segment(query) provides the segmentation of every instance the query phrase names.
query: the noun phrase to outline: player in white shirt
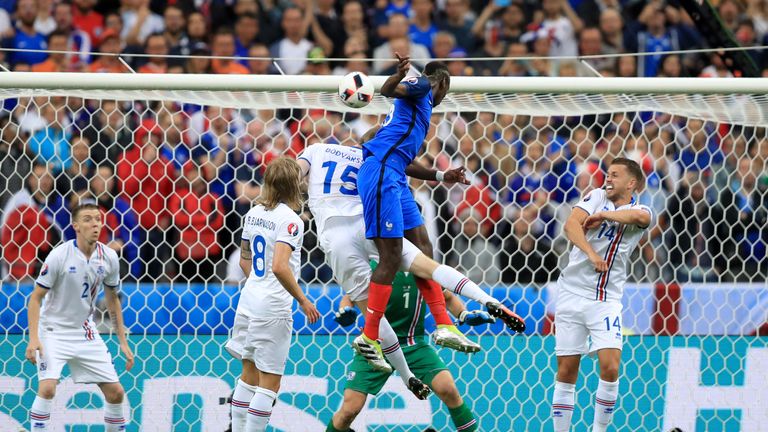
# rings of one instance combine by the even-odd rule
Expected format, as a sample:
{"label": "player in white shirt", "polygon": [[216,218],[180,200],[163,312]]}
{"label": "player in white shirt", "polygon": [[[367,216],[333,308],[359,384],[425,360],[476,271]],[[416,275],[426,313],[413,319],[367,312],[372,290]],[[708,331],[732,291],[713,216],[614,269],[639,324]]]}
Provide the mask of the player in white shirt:
{"label": "player in white shirt", "polygon": [[242,375],[236,385],[231,404],[232,432],[249,431],[264,431],[268,423],[288,356],[292,334],[292,303],[296,300],[310,323],[315,323],[321,315],[300,289],[297,280],[300,273],[301,251],[304,223],[296,213],[301,207],[300,169],[295,160],[281,156],[266,167],[261,195],[256,204],[244,217],[241,244],[240,265],[247,278],[240,296],[231,337],[225,346],[228,352],[243,362]]}
{"label": "player in white shirt", "polygon": [[564,227],[565,235],[573,245],[568,264],[558,279],[558,295],[555,314],[556,352],[558,368],[552,404],[552,413],[555,432],[569,431],[574,407],[574,395],[581,356],[596,352],[600,368],[600,378],[596,396],[594,423],[592,431],[605,431],[611,422],[618,393],[618,372],[621,358],[622,340],[622,306],[621,299],[631,253],[652,221],[653,215],[648,207],[637,203],[633,195],[645,185],[644,173],[635,161],[617,157],[610,165],[604,188],[591,191],[574,208]]}
{"label": "player in white shirt", "polygon": [[[344,291],[360,310],[366,310],[369,282],[371,275],[370,260],[378,260],[378,253],[373,241],[366,239],[362,203],[357,192],[356,179],[358,170],[362,163],[362,150],[358,147],[323,144],[313,144],[298,156],[297,160],[308,183],[308,203],[318,229],[318,241],[335,276]],[[513,330],[521,332],[525,329],[524,321],[456,270],[436,262],[422,253],[415,245],[404,238],[401,269],[422,278],[434,280],[445,288],[486,305],[491,315],[502,319]],[[424,398],[428,395],[429,389],[415,377],[409,369],[395,333],[386,319],[382,319],[380,330],[384,355],[400,374],[407,387],[419,398]],[[362,354],[374,368],[389,372],[393,368],[382,358],[380,359],[364,350]],[[463,167],[442,174],[443,180],[450,183],[464,182]],[[435,172],[419,166],[408,170],[409,175],[435,178]],[[480,347],[468,340],[476,350]],[[433,334],[433,338],[439,343],[438,335]]]}
{"label": "player in white shirt", "polygon": [[96,204],[82,204],[72,211],[72,224],[77,237],[54,248],[47,257],[36,282],[28,304],[28,316],[30,340],[25,355],[30,362],[38,366],[38,392],[30,411],[30,431],[48,431],[52,401],[64,364],[68,365],[73,379],[78,383],[96,383],[105,396],[104,419],[107,432],[124,430],[126,425],[122,407],[124,390],[120,383],[108,349],[97,331],[92,317],[99,290],[104,287],[106,302],[118,336],[120,348],[126,359],[126,370],[130,371],[134,362],[134,356],[127,342],[118,290],[120,279],[117,253],[98,241],[103,225],[102,214]]}

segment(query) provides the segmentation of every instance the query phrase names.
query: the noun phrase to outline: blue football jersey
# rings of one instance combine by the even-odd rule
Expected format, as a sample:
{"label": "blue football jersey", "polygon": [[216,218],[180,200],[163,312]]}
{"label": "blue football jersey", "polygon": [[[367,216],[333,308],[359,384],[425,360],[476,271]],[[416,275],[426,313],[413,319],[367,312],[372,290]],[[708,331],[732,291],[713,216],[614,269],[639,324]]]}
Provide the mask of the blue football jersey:
{"label": "blue football jersey", "polygon": [[375,157],[381,162],[393,168],[404,171],[417,155],[421,148],[430,126],[430,119],[432,112],[433,97],[430,82],[426,77],[411,77],[400,82],[407,87],[408,96],[404,98],[396,98],[391,108],[381,127],[373,139],[363,144],[364,152],[366,157]]}

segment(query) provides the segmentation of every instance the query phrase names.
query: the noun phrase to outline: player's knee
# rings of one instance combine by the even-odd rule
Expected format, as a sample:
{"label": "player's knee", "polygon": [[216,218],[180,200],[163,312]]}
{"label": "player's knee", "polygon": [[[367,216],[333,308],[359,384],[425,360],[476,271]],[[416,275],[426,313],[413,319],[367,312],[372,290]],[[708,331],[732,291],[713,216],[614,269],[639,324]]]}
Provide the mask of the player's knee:
{"label": "player's knee", "polygon": [[461,405],[463,401],[455,385],[449,385],[435,388],[435,392],[440,399],[450,408],[454,408]]}
{"label": "player's knee", "polygon": [[600,377],[603,381],[614,382],[618,379],[619,371],[619,364],[612,362],[605,365],[600,365]]}
{"label": "player's knee", "polygon": [[338,415],[337,419],[343,426],[348,427],[352,423],[362,410],[363,405],[355,402],[351,402],[345,401],[337,414]]}
{"label": "player's knee", "polygon": [[125,395],[125,391],[121,385],[112,386],[104,392],[105,399],[108,403],[113,404],[117,404],[122,403]]}
{"label": "player's knee", "polygon": [[49,400],[55,398],[56,388],[55,384],[48,384],[44,385],[40,384],[37,395],[41,398]]}

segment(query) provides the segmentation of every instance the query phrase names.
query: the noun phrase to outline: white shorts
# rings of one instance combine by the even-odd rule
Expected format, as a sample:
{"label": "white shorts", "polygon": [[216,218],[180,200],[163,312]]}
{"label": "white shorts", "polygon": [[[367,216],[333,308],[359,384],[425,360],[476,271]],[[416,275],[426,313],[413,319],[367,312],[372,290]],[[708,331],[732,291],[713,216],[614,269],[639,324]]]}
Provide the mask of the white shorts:
{"label": "white shorts", "polygon": [[575,355],[584,355],[611,348],[622,350],[622,305],[620,301],[610,301],[602,302],[580,296],[560,289],[558,294],[555,315],[556,356]]}
{"label": "white shorts", "polygon": [[[319,236],[319,244],[326,256],[326,260],[333,272],[334,276],[345,292],[353,302],[367,300],[371,273],[370,260],[378,261],[378,253],[374,242],[365,238],[365,225],[362,216],[354,216],[352,217],[336,217],[328,219],[325,224],[324,229]],[[409,270],[413,262],[421,251],[412,243],[406,239],[403,239],[403,253],[400,270],[405,271]]]}
{"label": "white shorts", "polygon": [[82,330],[72,332],[41,332],[40,339],[43,349],[43,355],[37,361],[38,380],[52,379],[59,380],[64,365],[68,365],[73,379],[76,383],[114,383],[119,381],[110,352],[100,335],[94,331],[90,333],[94,339],[89,340],[85,339]]}
{"label": "white shorts", "polygon": [[265,319],[251,319],[241,314],[236,314],[231,336],[224,348],[234,357],[241,360],[251,360],[259,371],[279,375],[283,375],[289,352],[293,328],[291,319],[287,318]]}

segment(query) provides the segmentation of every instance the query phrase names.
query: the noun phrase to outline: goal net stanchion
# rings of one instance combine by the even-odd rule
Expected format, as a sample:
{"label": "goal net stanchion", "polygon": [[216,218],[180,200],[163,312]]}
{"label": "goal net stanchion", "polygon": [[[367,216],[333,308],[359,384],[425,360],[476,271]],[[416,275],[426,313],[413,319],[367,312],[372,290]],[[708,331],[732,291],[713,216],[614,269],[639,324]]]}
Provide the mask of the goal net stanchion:
{"label": "goal net stanchion", "polygon": [[[624,299],[623,333],[625,337],[618,407],[613,422],[621,430],[759,430],[764,424],[768,393],[761,377],[768,360],[765,338],[768,303],[766,299],[766,169],[768,161],[768,79],[594,79],[453,77],[452,92],[436,110],[421,162],[442,169],[465,165],[472,185],[447,187],[429,182],[411,182],[439,259],[460,269],[526,318],[527,334],[512,336],[499,323],[463,330],[480,341],[484,351],[471,356],[439,350],[484,430],[551,430],[550,397],[555,371],[552,318],[557,276],[568,251],[561,226],[579,196],[603,183],[605,164],[622,155],[640,161],[649,183],[637,198],[656,212],[649,235],[633,258]],[[120,250],[123,276],[121,296],[137,364],[131,372],[122,372],[123,358],[115,360],[130,406],[130,430],[225,430],[229,408],[226,401],[241,367],[223,351],[239,292],[236,251],[240,220],[258,191],[263,165],[279,154],[295,155],[312,142],[352,143],[389,112],[389,102],[379,96],[363,110],[352,110],[337,100],[338,77],[48,74],[6,73],[0,81],[0,194],[2,213],[2,297],[0,323],[6,337],[0,341],[0,428],[24,425],[34,396],[35,368],[24,360],[27,299],[42,259],[52,246],[71,237],[68,209],[76,202],[93,198],[106,210],[103,241]],[[324,316],[319,324],[309,326],[298,312],[294,318],[295,336],[271,426],[280,431],[320,431],[340,404],[352,352],[348,344],[359,329],[340,327],[333,319],[341,294],[323,260],[312,221],[307,218],[301,282]],[[451,430],[448,412],[435,396],[425,402],[417,401],[392,377],[380,395],[367,405],[354,426],[356,430]],[[63,379],[51,414],[55,430],[101,423],[98,389]],[[586,359],[577,394],[574,428],[585,429],[591,424],[597,362]],[[113,354],[118,353],[108,320],[97,320]],[[224,211],[211,206],[208,194],[214,194]],[[385,77],[372,77],[379,87]]]}

